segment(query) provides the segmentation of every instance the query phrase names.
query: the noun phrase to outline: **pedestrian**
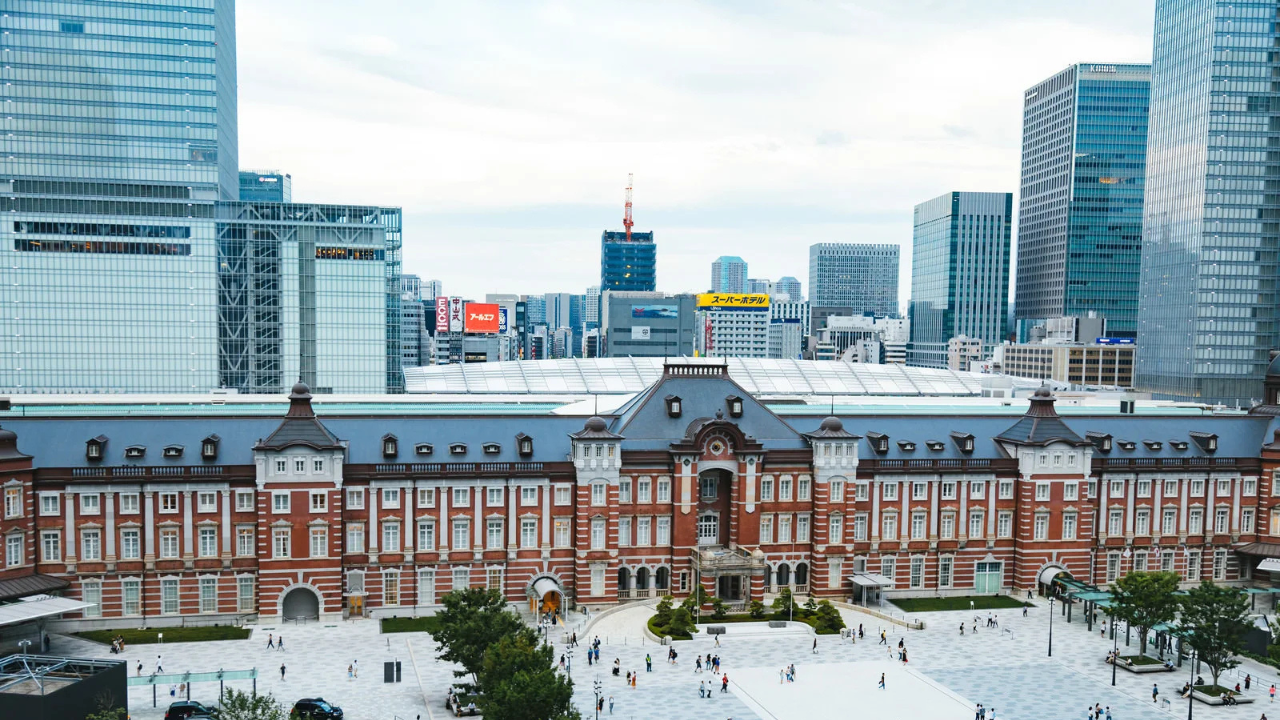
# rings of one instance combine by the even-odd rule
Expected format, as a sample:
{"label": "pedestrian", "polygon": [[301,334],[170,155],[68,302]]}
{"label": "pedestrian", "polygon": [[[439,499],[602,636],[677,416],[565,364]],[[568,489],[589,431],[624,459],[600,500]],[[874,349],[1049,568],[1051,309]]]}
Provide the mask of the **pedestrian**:
{"label": "pedestrian", "polygon": [[1153,683],[1152,694],[1153,699],[1153,703],[1158,702],[1158,693],[1159,693],[1157,684]]}
{"label": "pedestrian", "polygon": [[702,659],[701,655],[696,657],[695,664],[696,662],[695,669],[695,673],[701,673],[702,669]]}
{"label": "pedestrian", "polygon": [[858,635],[860,639],[865,637],[864,632],[863,626],[860,622],[858,630]]}
{"label": "pedestrian", "polygon": [[1109,707],[1108,705],[1105,709],[1105,716],[1106,720],[1112,720],[1112,715]]}
{"label": "pedestrian", "polygon": [[793,662],[789,667],[790,672],[793,682],[797,675],[796,668]]}
{"label": "pedestrian", "polygon": [[886,689],[885,679],[885,675],[883,671],[878,685],[878,689]]}
{"label": "pedestrian", "polygon": [[705,697],[705,681],[701,681],[699,687],[699,697],[700,699]]}
{"label": "pedestrian", "polygon": [[961,622],[959,628],[959,632],[961,636],[964,636],[964,624],[965,623]]}
{"label": "pedestrian", "polygon": [[1251,675],[1246,673],[1246,677],[1244,682],[1244,686],[1245,690],[1250,689],[1251,683]]}
{"label": "pedestrian", "polygon": [[613,712],[614,704],[614,700],[613,696],[609,696],[609,713],[612,714]]}
{"label": "pedestrian", "polygon": [[270,649],[275,649],[274,642],[274,637],[272,633],[269,633],[269,636],[267,648]]}
{"label": "pedestrian", "polygon": [[997,614],[993,616],[993,627],[997,629],[999,628],[998,614]]}
{"label": "pedestrian", "polygon": [[1022,614],[1024,618],[1028,616],[1028,611],[1029,605],[1028,603],[1024,603],[1024,605],[1022,609]]}
{"label": "pedestrian", "polygon": [[598,697],[596,704],[596,710],[598,714],[603,708],[604,702],[604,697]]}
{"label": "pedestrian", "polygon": [[729,681],[726,672],[722,677],[722,684],[721,693],[727,693],[727,688]]}
{"label": "pedestrian", "polygon": [[162,662],[161,655],[158,654],[156,661],[156,669],[154,674],[162,674],[163,672]]}
{"label": "pedestrian", "polygon": [[637,685],[638,676],[638,672],[632,672],[631,681],[631,687],[634,689]]}
{"label": "pedestrian", "polygon": [[817,641],[816,636],[813,641],[812,650],[812,654],[817,654]]}
{"label": "pedestrian", "polygon": [[283,636],[279,636],[277,639],[277,648],[280,652],[284,650],[283,640]]}
{"label": "pedestrian", "polygon": [[717,633],[717,635],[715,635],[715,647],[720,647],[720,637]]}
{"label": "pedestrian", "polygon": [[990,712],[988,718],[988,720],[996,720],[996,710],[993,706],[991,709],[990,707]]}
{"label": "pedestrian", "polygon": [[571,639],[571,646],[576,647],[578,643],[577,642],[576,631],[572,634]]}
{"label": "pedestrian", "polygon": [[881,633],[880,643],[879,644],[883,645],[887,645],[887,637],[885,631],[882,630]]}
{"label": "pedestrian", "polygon": [[353,661],[353,674],[354,678],[358,679],[358,659]]}
{"label": "pedestrian", "polygon": [[1276,687],[1274,683],[1270,687],[1270,702],[1274,702],[1275,697],[1276,693]]}
{"label": "pedestrian", "polygon": [[284,663],[280,666],[281,681],[282,679],[282,682],[285,678],[286,671],[286,667]]}
{"label": "pedestrian", "polygon": [[349,681],[353,679],[353,668],[350,664],[348,667],[348,677]]}
{"label": "pedestrian", "polygon": [[780,668],[779,673],[779,678],[780,684],[783,684],[785,680],[785,670]]}
{"label": "pedestrian", "polygon": [[647,653],[645,658],[646,668],[646,672],[652,672],[652,663],[651,656]]}

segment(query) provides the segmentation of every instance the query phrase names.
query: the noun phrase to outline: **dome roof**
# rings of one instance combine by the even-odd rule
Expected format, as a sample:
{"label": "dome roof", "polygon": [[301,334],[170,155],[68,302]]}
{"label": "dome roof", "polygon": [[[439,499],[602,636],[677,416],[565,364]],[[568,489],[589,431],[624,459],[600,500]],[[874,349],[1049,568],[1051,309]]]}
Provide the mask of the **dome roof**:
{"label": "dome roof", "polygon": [[1048,398],[1052,397],[1051,390],[1045,385],[1043,385],[1035,391],[1033,396],[1039,398]]}
{"label": "dome roof", "polygon": [[843,430],[843,422],[838,418],[833,416],[829,416],[822,421],[820,425],[820,430],[837,431]]}
{"label": "dome roof", "polygon": [[296,396],[309,395],[309,388],[304,382],[298,381],[292,388],[291,395]]}
{"label": "dome roof", "polygon": [[587,420],[583,429],[594,431],[605,431],[607,428],[607,424],[605,420],[598,416],[593,416]]}

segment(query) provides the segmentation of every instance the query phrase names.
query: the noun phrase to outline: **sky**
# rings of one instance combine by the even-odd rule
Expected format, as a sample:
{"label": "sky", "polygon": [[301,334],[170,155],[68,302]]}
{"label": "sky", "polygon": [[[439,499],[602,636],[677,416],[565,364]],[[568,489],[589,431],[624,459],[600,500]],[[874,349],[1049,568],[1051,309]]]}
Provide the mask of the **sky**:
{"label": "sky", "polygon": [[237,3],[240,167],[291,173],[294,201],[377,204],[404,208],[404,272],[442,280],[445,293],[481,300],[486,293],[580,292],[599,283],[600,232],[621,229],[627,176],[634,172],[634,230],[656,232],[659,291],[706,291],[713,259],[725,254],[745,257],[751,278],[799,277],[808,296],[808,246],[820,242],[885,242],[903,246],[898,292],[904,307],[909,294],[913,205],[953,190],[1015,192],[1018,188],[1023,91],[1075,62],[1150,62],[1154,0],[880,0],[873,2],[609,2],[514,2],[399,0],[351,0],[255,0]]}

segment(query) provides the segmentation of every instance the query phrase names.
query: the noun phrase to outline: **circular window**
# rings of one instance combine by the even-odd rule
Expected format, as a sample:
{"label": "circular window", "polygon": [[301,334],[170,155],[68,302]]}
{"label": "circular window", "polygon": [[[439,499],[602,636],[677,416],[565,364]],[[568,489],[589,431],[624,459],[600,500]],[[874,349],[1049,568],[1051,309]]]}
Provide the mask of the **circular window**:
{"label": "circular window", "polygon": [[725,450],[725,445],[721,442],[717,440],[712,442],[709,446],[709,450],[712,454],[717,455],[723,454]]}

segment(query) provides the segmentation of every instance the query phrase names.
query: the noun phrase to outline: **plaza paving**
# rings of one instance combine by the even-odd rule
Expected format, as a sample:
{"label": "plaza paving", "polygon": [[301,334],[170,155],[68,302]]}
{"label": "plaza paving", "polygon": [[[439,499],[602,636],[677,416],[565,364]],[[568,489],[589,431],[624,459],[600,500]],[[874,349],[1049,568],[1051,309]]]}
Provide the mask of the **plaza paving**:
{"label": "plaza paving", "polygon": [[[998,613],[1003,629],[971,632],[973,612],[911,614],[927,623],[924,631],[907,630],[861,612],[841,610],[849,625],[863,624],[867,638],[855,644],[832,635],[818,638],[818,654],[811,652],[813,637],[806,628],[785,633],[730,625],[718,648],[706,637],[677,643],[678,664],[666,663],[666,648],[644,639],[642,629],[653,608],[634,605],[596,619],[572,654],[571,675],[575,682],[575,702],[587,717],[594,717],[593,681],[599,680],[608,717],[610,696],[616,718],[666,720],[779,720],[866,713],[872,717],[952,717],[948,710],[911,709],[917,695],[944,698],[969,710],[953,717],[970,718],[974,702],[995,708],[999,720],[1080,719],[1095,702],[1111,708],[1114,720],[1165,720],[1186,715],[1186,703],[1175,695],[1190,674],[1189,666],[1172,673],[1137,675],[1120,670],[1113,689],[1110,668],[1101,661],[1112,642],[1087,631],[1078,615],[1070,625],[1054,617],[1052,659],[1047,656],[1048,614],[1044,606],[1033,607],[1026,619],[1017,610]],[[434,642],[423,633],[380,635],[376,621],[362,620],[310,626],[258,625],[251,640],[128,647],[125,656],[132,676],[140,659],[149,674],[159,650],[167,673],[258,667],[258,689],[289,703],[301,697],[320,695],[344,708],[352,720],[444,719],[443,694],[452,679],[450,667],[435,660]],[[1247,661],[1238,674],[1252,673],[1258,705],[1237,708],[1195,707],[1196,717],[1255,717],[1276,707],[1266,700],[1266,687],[1280,679],[1273,669]],[[167,689],[161,688],[160,708],[152,711],[150,688],[131,688],[130,707],[134,719],[153,720],[162,717]],[[53,652],[114,658],[105,646],[57,635]],[[733,692],[719,693],[719,676],[694,672],[694,656],[718,653]],[[403,663],[403,683],[383,684],[381,662],[396,659]],[[588,635],[601,637],[601,672],[584,661]],[[616,657],[625,671],[640,672],[635,689],[609,672]],[[797,667],[797,682],[777,689],[778,670],[793,662]],[[899,671],[888,692],[877,695],[874,679],[893,668]],[[905,642],[911,660],[907,669],[890,659],[899,639]],[[216,701],[217,685],[195,685],[192,699]],[[285,652],[265,649],[267,632],[286,635]],[[931,692],[897,691],[901,682],[937,686]],[[1168,707],[1151,701],[1152,682],[1174,703]],[[699,682],[717,685],[710,698],[698,698]],[[346,667],[358,659],[361,677],[348,681]],[[888,629],[889,648],[877,644],[881,627]],[[644,655],[652,656],[653,672],[645,671]],[[284,682],[278,675],[281,661],[289,668]],[[967,633],[961,638],[957,626],[964,618]],[[555,633],[557,653],[568,653]],[[1239,678],[1229,674],[1222,684],[1234,684]]]}

